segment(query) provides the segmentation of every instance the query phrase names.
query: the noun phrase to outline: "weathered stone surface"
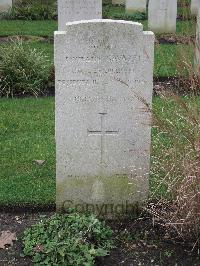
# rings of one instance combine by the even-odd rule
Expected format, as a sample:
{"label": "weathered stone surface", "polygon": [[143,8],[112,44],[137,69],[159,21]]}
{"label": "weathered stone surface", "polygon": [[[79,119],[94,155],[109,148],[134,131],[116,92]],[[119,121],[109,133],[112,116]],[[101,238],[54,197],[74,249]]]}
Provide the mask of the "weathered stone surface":
{"label": "weathered stone surface", "polygon": [[149,0],[148,17],[148,23],[149,29],[156,33],[172,33],[176,32],[176,28],[177,8],[177,0]]}
{"label": "weathered stone surface", "polygon": [[74,206],[83,210],[90,209],[100,215],[116,216],[119,212],[131,212],[131,208],[138,202],[144,202],[148,195],[148,183],[151,136],[151,115],[148,109],[152,101],[153,78],[154,36],[153,32],[144,32],[141,24],[127,21],[101,20],[93,20],[68,23],[65,31],[55,32],[55,64],[56,86],[56,136],[57,158],[57,205],[58,209]]}
{"label": "weathered stone surface", "polygon": [[61,30],[65,30],[65,26],[67,22],[70,22],[84,20],[97,19],[101,19],[102,17],[102,0],[59,0],[58,3],[58,29]]}
{"label": "weathered stone surface", "polygon": [[12,0],[0,0],[0,14],[1,12],[5,12],[9,11],[9,10],[12,6]]}
{"label": "weathered stone surface", "polygon": [[196,16],[198,13],[198,9],[200,9],[200,0],[191,0],[191,11],[192,15]]}
{"label": "weathered stone surface", "polygon": [[115,5],[125,5],[126,0],[112,0],[112,4]]}
{"label": "weathered stone surface", "polygon": [[200,75],[200,8],[199,11],[197,15],[197,22],[196,37],[196,53],[195,64],[196,70],[198,75]]}
{"label": "weathered stone surface", "polygon": [[126,0],[126,13],[131,15],[132,14],[135,12],[146,12],[146,8],[147,0]]}

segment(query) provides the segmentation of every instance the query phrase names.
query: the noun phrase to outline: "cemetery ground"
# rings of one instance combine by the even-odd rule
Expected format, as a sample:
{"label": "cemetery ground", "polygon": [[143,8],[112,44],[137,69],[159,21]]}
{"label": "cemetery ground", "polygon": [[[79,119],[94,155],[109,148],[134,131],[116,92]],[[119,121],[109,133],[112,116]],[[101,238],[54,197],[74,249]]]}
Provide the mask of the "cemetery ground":
{"label": "cemetery ground", "polygon": [[[14,241],[14,245],[5,249],[0,249],[0,265],[32,265],[31,259],[21,257],[22,249],[22,242],[20,238],[24,230],[39,221],[41,215],[51,216],[55,211],[55,196],[56,192],[55,169],[55,128],[54,119],[55,115],[52,79],[50,81],[50,89],[46,97],[40,97],[36,99],[31,97],[21,97],[13,99],[0,98],[0,191],[0,231],[8,230],[17,234],[18,241]],[[97,260],[96,265],[199,265],[198,245],[193,249],[195,243],[183,242],[174,235],[170,235],[166,229],[154,221],[150,213],[146,212],[131,220],[107,222],[113,228],[116,247],[112,251],[110,256]],[[170,100],[166,105],[166,99],[154,95],[153,109],[156,114],[163,114],[162,120],[167,121],[170,116],[171,121],[176,122],[176,131],[171,136],[179,135],[180,144],[177,153],[183,151],[187,135],[182,134],[182,129],[188,128],[188,119],[196,117],[191,115],[197,113],[200,103],[200,96],[192,97],[187,93],[191,85],[190,80],[188,83],[187,68],[193,59],[196,24],[194,20],[184,20],[182,15],[188,12],[179,8],[179,19],[177,23],[177,34],[157,35],[155,54],[155,66],[154,71],[155,87],[158,91],[170,89],[181,92],[183,101],[191,111],[186,118],[176,117],[173,121],[172,117],[179,108],[179,101]],[[23,39],[25,44],[44,52],[49,60],[49,67],[51,72],[53,61],[53,33],[57,28],[57,21],[44,21],[0,20],[0,45],[9,44],[12,38],[19,37]],[[177,158],[172,156],[173,150],[169,151],[172,146],[172,139],[168,136],[161,136],[159,146],[157,127],[152,129],[152,157],[162,157],[163,153],[168,151],[172,159]],[[158,186],[158,179],[163,176],[162,168],[155,176],[152,171],[150,179],[150,195],[155,200],[161,195],[166,195],[166,186]],[[104,10],[104,18],[138,20],[126,16],[122,7],[112,7],[105,5]],[[147,30],[147,19],[138,21],[144,25],[144,29]],[[178,85],[179,77],[187,82]],[[196,135],[191,135],[191,144]],[[164,163],[170,162],[168,157]],[[182,110],[183,117],[186,114]]]}
{"label": "cemetery ground", "polygon": [[[40,220],[40,215],[52,215],[55,210],[55,154],[54,131],[54,97],[46,97],[44,98],[0,99],[0,108],[1,116],[0,120],[1,130],[1,148],[0,199],[1,212],[0,219],[0,231],[7,230],[17,233],[18,241],[14,241],[14,246],[4,250],[0,250],[0,265],[32,265],[31,260],[20,256],[22,252],[22,243],[20,238],[24,230]],[[112,251],[111,256],[98,260],[96,265],[173,265],[198,265],[199,261],[199,257],[196,252],[191,252],[191,246],[186,244],[182,245],[177,238],[173,240],[162,227],[157,225],[153,226],[153,221],[151,215],[145,213],[134,219],[122,222],[116,221],[112,223],[108,222],[114,230],[116,248]],[[159,113],[166,103],[159,97],[154,97],[154,108]],[[156,192],[157,184],[152,175],[150,180],[151,188],[151,194],[158,193],[162,193],[162,189]],[[166,119],[172,112],[172,108],[176,108],[176,103],[170,103],[165,111]],[[164,147],[170,145],[170,139],[164,137],[163,142]],[[155,146],[157,140],[156,135],[156,128],[154,128],[152,138]],[[185,97],[185,101],[192,105],[195,103],[189,97]],[[200,106],[200,99],[196,97],[196,105]],[[163,149],[158,152],[162,153]]]}
{"label": "cemetery ground", "polygon": [[[10,99],[0,99],[0,111],[1,115],[0,119],[1,139],[1,152],[0,156],[1,160],[0,185],[0,208],[3,209],[5,205],[12,209],[19,209],[22,207],[29,209],[39,208],[43,210],[55,208],[55,132],[54,134],[55,126],[54,97],[36,98]],[[154,97],[154,108],[159,114],[165,106],[164,119],[168,120],[168,116],[173,114],[172,110],[177,108],[175,103],[166,104],[165,101],[158,97]],[[200,106],[200,97],[190,100],[190,97],[185,97],[184,101],[197,108]],[[154,127],[152,135],[153,146],[156,147],[157,137],[157,131]],[[151,194],[155,193],[157,186],[152,176],[151,189]],[[167,148],[171,142],[170,138],[163,138],[162,143]],[[177,120],[177,127],[180,128],[186,126],[182,122]],[[158,191],[156,196],[160,196],[160,191]],[[160,154],[164,151],[160,149]]]}
{"label": "cemetery ground", "polygon": [[[144,217],[134,220],[122,222],[118,221],[112,222],[108,222],[108,224],[114,231],[115,243],[115,247],[109,256],[97,259],[95,266],[104,266],[123,265],[128,266],[132,265],[136,266],[141,265],[147,266],[164,265],[186,265],[199,266],[199,256],[195,253],[191,251],[191,247],[185,245],[183,246],[178,242],[173,243],[169,238],[165,231],[160,226],[152,226],[152,219],[148,216]],[[19,241],[15,241],[13,247],[10,247],[5,250],[0,249],[0,265],[4,266],[11,265],[27,266],[34,265],[30,258],[21,256],[23,247],[22,242],[20,238],[23,234],[24,230],[37,223],[41,220],[41,217],[53,215],[53,212],[39,212],[39,214],[35,212],[31,213],[32,212],[17,212],[11,213],[0,213],[0,231],[7,230],[16,233]]]}

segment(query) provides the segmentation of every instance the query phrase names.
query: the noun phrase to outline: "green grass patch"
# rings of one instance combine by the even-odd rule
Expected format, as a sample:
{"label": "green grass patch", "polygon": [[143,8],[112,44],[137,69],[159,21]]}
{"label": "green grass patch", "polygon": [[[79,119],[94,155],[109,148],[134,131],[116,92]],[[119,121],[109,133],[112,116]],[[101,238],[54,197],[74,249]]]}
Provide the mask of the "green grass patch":
{"label": "green grass patch", "polygon": [[174,196],[178,186],[178,183],[184,180],[189,172],[187,163],[191,163],[195,168],[195,163],[199,161],[198,151],[195,146],[199,139],[199,121],[200,97],[190,97],[187,96],[183,97],[167,97],[163,99],[155,96],[153,103],[154,123],[155,127],[152,128],[152,152],[151,156],[152,166],[151,164],[150,193],[153,198],[161,197],[165,198]]}
{"label": "green grass patch", "polygon": [[187,20],[185,21],[177,21],[177,29],[176,34],[180,36],[181,36],[181,35],[186,37],[187,36],[195,36],[196,34],[196,21],[194,20]]}
{"label": "green grass patch", "polygon": [[186,62],[191,63],[194,61],[194,47],[189,45],[185,45],[181,44],[177,45],[170,45],[166,44],[164,45],[156,45],[155,48],[155,61],[154,72],[154,76],[159,77],[171,77],[175,76],[180,75],[184,76],[187,75],[187,69],[185,69]]}
{"label": "green grass patch", "polygon": [[[54,131],[54,98],[27,99],[13,100],[0,99],[0,111],[1,115],[0,120],[0,170],[0,205],[13,204],[41,204],[43,205],[53,203],[55,202],[55,154]],[[44,165],[40,166],[35,163],[34,160],[45,160]]]}
{"label": "green grass patch", "polygon": [[32,21],[14,20],[0,20],[0,36],[5,36],[22,35],[41,36],[53,36],[53,32],[57,30],[57,21],[50,20],[42,21]]}
{"label": "green grass patch", "polygon": [[[56,31],[58,27],[57,25],[57,21],[52,20],[36,21],[11,20],[0,20],[0,36],[10,36],[19,35],[42,36],[47,36],[52,37],[54,33],[54,31]],[[196,31],[196,22],[193,20],[188,20],[184,21],[177,21],[177,33],[175,34],[182,36],[188,36],[195,35]],[[110,8],[105,18],[114,19],[119,19],[137,21],[143,24],[144,28],[144,30],[148,30],[148,24],[147,20],[138,20],[133,17],[128,16],[127,17],[123,11],[122,13],[123,8],[121,7],[117,7],[119,8],[115,8],[115,12],[110,12]]]}

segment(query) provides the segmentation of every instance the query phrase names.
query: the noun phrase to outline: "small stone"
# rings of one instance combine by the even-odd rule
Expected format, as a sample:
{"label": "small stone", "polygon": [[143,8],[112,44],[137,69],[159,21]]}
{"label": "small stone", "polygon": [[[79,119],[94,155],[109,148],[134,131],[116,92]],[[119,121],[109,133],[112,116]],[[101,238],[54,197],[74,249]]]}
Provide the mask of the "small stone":
{"label": "small stone", "polygon": [[45,160],[34,160],[35,163],[41,166],[42,165],[45,163]]}

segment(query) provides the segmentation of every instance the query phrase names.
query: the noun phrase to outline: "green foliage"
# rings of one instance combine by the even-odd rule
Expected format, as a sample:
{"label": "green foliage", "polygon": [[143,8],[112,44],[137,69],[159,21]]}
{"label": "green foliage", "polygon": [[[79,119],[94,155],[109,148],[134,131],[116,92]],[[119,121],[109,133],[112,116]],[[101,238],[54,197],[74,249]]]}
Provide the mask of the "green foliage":
{"label": "green foliage", "polygon": [[126,20],[136,21],[141,20],[146,20],[147,18],[147,14],[143,12],[135,12],[132,14],[126,14],[125,19]]}
{"label": "green foliage", "polygon": [[109,227],[105,226],[105,222],[100,222],[94,215],[84,214],[79,214],[71,210],[68,215],[61,215],[57,214],[48,219],[44,219],[39,223],[33,226],[25,232],[23,237],[24,249],[24,256],[32,256],[35,265],[66,265],[70,266],[78,265],[82,266],[85,265],[89,266],[94,264],[95,257],[107,256],[113,246],[112,231]]}
{"label": "green foliage", "polygon": [[37,20],[56,19],[57,17],[57,5],[55,0],[36,0],[38,1],[32,0],[20,0],[15,3],[15,4],[10,13],[10,18],[13,19],[33,20]]}
{"label": "green foliage", "polygon": [[18,40],[19,41],[12,41],[11,43],[0,46],[0,96],[12,97],[16,96],[27,95],[32,95],[37,96],[43,92],[45,84],[48,80],[49,76],[49,66],[47,58],[43,53],[32,48],[28,44],[24,44],[22,41]]}
{"label": "green foliage", "polygon": [[147,17],[146,13],[140,12],[136,12],[132,14],[128,14],[124,13],[114,12],[111,14],[110,15],[108,11],[106,14],[106,10],[104,14],[106,18],[112,17],[110,18],[114,19],[122,20],[133,21],[146,20],[147,18]]}

